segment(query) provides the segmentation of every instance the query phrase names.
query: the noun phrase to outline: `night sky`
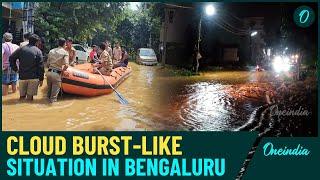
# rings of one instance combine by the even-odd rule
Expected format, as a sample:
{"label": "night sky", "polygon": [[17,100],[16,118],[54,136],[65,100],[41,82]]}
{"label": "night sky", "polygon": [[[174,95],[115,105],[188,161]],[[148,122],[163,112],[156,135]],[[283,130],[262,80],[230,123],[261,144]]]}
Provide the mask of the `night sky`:
{"label": "night sky", "polygon": [[[242,21],[237,20],[237,18],[242,19],[248,17],[264,17],[264,39],[267,47],[274,47],[279,45],[281,37],[280,28],[282,20],[283,18],[286,23],[286,28],[285,28],[289,35],[286,39],[286,44],[283,46],[289,46],[293,49],[301,49],[308,54],[308,59],[316,60],[317,52],[318,31],[317,20],[318,14],[317,3],[289,3],[213,3],[217,10],[217,14],[212,17],[204,17],[202,25],[202,36],[201,49],[204,59],[212,59],[210,64],[214,65],[221,56],[220,49],[226,46],[235,46],[239,48],[240,61],[246,61],[248,58],[248,37],[240,36],[228,32],[215,24],[212,18],[228,23],[239,29],[244,29]],[[185,17],[189,24],[188,28],[185,33],[187,52],[191,52],[197,39],[197,32],[199,17],[199,15],[206,3],[186,3],[180,5],[195,7],[191,16],[190,15]],[[306,5],[310,7],[315,11],[316,17],[315,22],[309,28],[301,28],[296,25],[293,20],[293,16],[295,9],[302,5]]]}

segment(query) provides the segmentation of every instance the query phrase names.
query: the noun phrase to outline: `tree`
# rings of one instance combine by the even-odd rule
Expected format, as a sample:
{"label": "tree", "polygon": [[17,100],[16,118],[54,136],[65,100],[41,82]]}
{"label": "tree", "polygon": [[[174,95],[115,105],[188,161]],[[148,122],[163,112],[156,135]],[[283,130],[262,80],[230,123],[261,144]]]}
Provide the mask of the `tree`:
{"label": "tree", "polygon": [[160,20],[163,9],[159,3],[141,3],[139,10],[133,10],[129,8],[126,4],[123,8],[112,20],[112,22],[107,22],[107,39],[112,42],[119,41],[123,45],[129,48],[137,49],[142,47],[146,47],[150,46],[157,51],[159,46],[160,26]]}
{"label": "tree", "polygon": [[132,34],[133,36],[132,29],[134,28],[134,24],[133,23],[129,18],[125,18],[119,25],[117,28],[118,35],[118,39],[121,39],[123,44],[127,47],[132,47],[132,43],[133,39]]}
{"label": "tree", "polygon": [[93,39],[97,34],[106,31],[106,23],[112,21],[114,14],[119,12],[122,8],[124,4],[122,3],[115,3],[93,2],[86,3],[76,2],[40,2],[35,12],[35,31],[41,35],[46,36],[49,41],[49,45],[53,45],[56,39],[60,37],[71,37],[77,42],[86,42]]}
{"label": "tree", "polygon": [[35,32],[42,36],[45,36],[49,43],[47,44],[51,49],[58,37],[72,37],[76,43],[93,43],[98,44],[107,40],[111,42],[119,41],[128,48],[133,48],[135,49],[150,46],[157,51],[159,43],[161,10],[158,3],[141,3],[141,8],[136,11],[131,10],[125,2],[114,2],[110,3],[106,2],[91,2],[87,3],[79,2],[40,2],[35,11]]}

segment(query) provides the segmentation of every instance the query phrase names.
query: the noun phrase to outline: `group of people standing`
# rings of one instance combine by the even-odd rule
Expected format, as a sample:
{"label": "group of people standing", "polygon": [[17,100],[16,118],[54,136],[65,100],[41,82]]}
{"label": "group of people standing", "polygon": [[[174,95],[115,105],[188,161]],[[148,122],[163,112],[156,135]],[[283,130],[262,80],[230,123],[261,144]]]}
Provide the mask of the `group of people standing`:
{"label": "group of people standing", "polygon": [[35,34],[28,33],[24,35],[24,40],[19,46],[12,43],[13,37],[11,33],[6,33],[3,35],[2,52],[2,91],[3,95],[7,95],[10,84],[12,87],[12,93],[16,92],[17,88],[17,83],[19,79],[20,99],[27,99],[32,100],[34,95],[38,94],[37,93],[38,86],[42,86],[44,75],[44,66],[42,53],[39,48],[41,41],[40,37]]}
{"label": "group of people standing", "polygon": [[[48,71],[45,73],[45,65],[42,51],[38,48],[41,44],[41,40],[39,36],[35,34],[28,33],[24,35],[24,41],[19,46],[12,43],[13,37],[11,33],[5,33],[3,36],[2,51],[2,95],[7,95],[8,93],[9,86],[12,86],[12,92],[15,93],[17,89],[17,83],[19,83],[20,100],[33,100],[33,97],[37,95],[38,87],[43,86],[44,74],[45,74],[47,78],[47,83],[48,89],[47,96],[50,103],[56,102],[61,88],[62,76],[63,71],[67,70],[68,67],[76,64],[76,51],[73,47],[71,38],[63,39],[65,38],[58,38],[58,47],[57,47],[49,51],[47,62]],[[112,51],[109,43],[101,43],[98,50],[95,46],[90,54],[90,57],[94,67],[104,75],[110,75],[112,68],[122,66],[127,66],[128,62],[128,56],[125,50],[122,50],[118,42],[117,45]]]}
{"label": "group of people standing", "polygon": [[[96,45],[92,45],[92,50],[90,53],[90,59],[92,64],[93,62],[93,66],[98,70],[95,71],[100,71],[101,74],[106,75],[110,75],[110,74],[114,68],[121,67],[127,67],[128,63],[128,59],[129,57],[127,52],[123,47],[122,49],[119,42],[115,43],[115,45],[113,49],[111,48],[111,44],[108,41],[101,43],[98,48]],[[94,73],[98,73],[100,72],[96,72]]]}

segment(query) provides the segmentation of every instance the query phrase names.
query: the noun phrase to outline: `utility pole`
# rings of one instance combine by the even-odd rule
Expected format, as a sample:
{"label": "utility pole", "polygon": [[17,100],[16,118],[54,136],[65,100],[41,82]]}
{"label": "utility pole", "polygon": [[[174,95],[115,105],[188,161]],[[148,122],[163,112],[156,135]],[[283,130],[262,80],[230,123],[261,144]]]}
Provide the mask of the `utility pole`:
{"label": "utility pole", "polygon": [[201,33],[202,17],[202,13],[201,13],[199,22],[198,27],[198,33],[197,48],[197,53],[195,59],[196,57],[196,62],[195,73],[198,74],[199,63],[199,59],[201,59],[200,48],[201,37]]}
{"label": "utility pole", "polygon": [[170,11],[167,7],[165,10],[165,19],[164,23],[163,36],[163,41],[162,48],[163,46],[162,53],[162,58],[161,62],[162,66],[165,66],[166,62],[166,58],[167,42],[167,33],[168,29],[169,15],[169,11]]}
{"label": "utility pole", "polygon": [[[252,42],[252,38],[250,35],[249,39],[250,37],[250,60],[252,63],[253,59],[253,49],[252,45],[253,47]],[[257,65],[257,63],[255,60],[255,65]]]}

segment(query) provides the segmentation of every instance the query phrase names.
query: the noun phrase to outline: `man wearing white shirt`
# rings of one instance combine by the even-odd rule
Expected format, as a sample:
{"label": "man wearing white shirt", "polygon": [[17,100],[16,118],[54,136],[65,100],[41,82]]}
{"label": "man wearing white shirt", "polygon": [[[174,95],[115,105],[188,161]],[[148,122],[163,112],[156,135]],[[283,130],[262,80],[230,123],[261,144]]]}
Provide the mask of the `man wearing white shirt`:
{"label": "man wearing white shirt", "polygon": [[5,33],[3,36],[4,43],[2,43],[2,95],[7,95],[8,93],[9,86],[10,84],[12,88],[12,92],[15,93],[17,88],[16,86],[18,79],[18,73],[12,70],[10,66],[9,57],[20,47],[17,45],[12,43],[13,37],[11,33]]}

